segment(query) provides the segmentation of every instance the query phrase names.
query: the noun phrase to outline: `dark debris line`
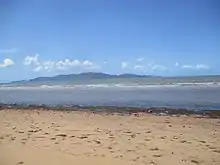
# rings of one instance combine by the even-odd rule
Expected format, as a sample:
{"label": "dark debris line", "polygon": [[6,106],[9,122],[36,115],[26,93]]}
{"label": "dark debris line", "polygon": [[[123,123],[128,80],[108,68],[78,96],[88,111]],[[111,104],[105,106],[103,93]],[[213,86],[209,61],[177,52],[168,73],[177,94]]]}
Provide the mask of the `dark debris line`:
{"label": "dark debris line", "polygon": [[63,105],[56,105],[56,106],[41,104],[43,105],[27,104],[1,104],[0,102],[0,110],[7,109],[15,109],[20,110],[18,109],[27,110],[31,110],[29,109],[36,110],[48,110],[67,111],[65,112],[72,111],[83,111],[95,113],[103,113],[107,114],[118,113],[121,115],[130,115],[132,114],[136,116],[139,116],[138,112],[139,113],[149,113],[160,116],[174,116],[187,115],[185,116],[194,115],[198,115],[198,118],[199,117],[220,118],[220,110],[192,110],[179,108],[175,109],[174,108],[158,107],[151,107],[147,108],[143,107],[130,107],[110,106],[89,106],[71,105],[67,106]]}

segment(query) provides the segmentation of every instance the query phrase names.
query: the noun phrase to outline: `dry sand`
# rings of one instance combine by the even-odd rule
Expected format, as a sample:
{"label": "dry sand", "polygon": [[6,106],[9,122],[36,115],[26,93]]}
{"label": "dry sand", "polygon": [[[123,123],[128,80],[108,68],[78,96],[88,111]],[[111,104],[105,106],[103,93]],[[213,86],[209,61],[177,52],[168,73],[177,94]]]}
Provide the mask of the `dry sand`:
{"label": "dry sand", "polygon": [[39,110],[0,110],[0,165],[15,165],[19,164],[30,165],[72,165],[76,164],[83,165],[146,165],[201,165],[220,165],[220,120],[216,119],[185,117],[154,116],[149,114],[141,114],[138,116],[131,115],[123,116],[116,114],[109,115],[105,114],[97,114],[81,112],[42,111]]}

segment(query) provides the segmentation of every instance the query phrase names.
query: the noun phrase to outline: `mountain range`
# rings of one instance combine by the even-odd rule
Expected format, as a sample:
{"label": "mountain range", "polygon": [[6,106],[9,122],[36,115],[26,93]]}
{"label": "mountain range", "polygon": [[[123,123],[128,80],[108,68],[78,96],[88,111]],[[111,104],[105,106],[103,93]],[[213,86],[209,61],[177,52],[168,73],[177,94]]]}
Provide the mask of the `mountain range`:
{"label": "mountain range", "polygon": [[183,83],[195,83],[220,82],[220,75],[212,75],[198,76],[176,77],[167,77],[155,76],[147,75],[125,74],[115,75],[103,73],[89,72],[85,72],[87,73],[73,74],[63,75],[59,75],[51,77],[38,77],[33,79],[27,80],[15,81],[8,83],[1,84],[1,85],[20,86],[28,86],[49,85],[64,85],[85,84],[120,84],[118,83],[125,84],[162,84]]}

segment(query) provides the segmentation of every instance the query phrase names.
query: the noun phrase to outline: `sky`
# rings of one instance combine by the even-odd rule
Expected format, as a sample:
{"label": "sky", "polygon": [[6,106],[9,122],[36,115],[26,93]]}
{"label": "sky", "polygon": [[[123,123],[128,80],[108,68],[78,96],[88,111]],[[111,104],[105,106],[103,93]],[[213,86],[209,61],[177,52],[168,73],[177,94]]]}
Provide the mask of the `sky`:
{"label": "sky", "polygon": [[0,82],[5,82],[24,79],[29,79],[41,76],[53,76],[59,74],[65,74],[87,72],[103,72],[113,74],[130,73],[151,75],[168,76],[207,75],[220,74],[220,0],[107,0],[0,0]]}

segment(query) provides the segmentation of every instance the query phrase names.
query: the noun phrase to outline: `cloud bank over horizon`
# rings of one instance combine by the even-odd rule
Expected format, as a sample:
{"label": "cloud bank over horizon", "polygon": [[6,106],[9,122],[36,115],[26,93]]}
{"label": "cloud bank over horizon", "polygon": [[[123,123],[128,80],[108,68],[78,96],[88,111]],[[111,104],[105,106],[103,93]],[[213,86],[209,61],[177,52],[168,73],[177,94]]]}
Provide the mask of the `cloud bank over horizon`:
{"label": "cloud bank over horizon", "polygon": [[[110,65],[115,66],[114,62],[110,61],[106,61],[102,62],[102,65],[99,65],[95,62],[88,60],[82,60],[66,58],[62,59],[52,59],[54,60],[49,59],[45,60],[41,58],[39,54],[34,54],[36,55],[29,55],[24,58],[21,65],[24,69],[28,69],[37,72],[63,71],[76,68],[80,71],[84,72],[87,71],[98,71],[96,70],[102,71],[102,68],[106,66],[107,64]],[[179,62],[177,62],[171,66],[167,66],[156,63],[154,60],[150,60],[146,61],[144,57],[140,57],[138,58],[133,60],[125,61],[121,61],[120,66],[121,70],[118,70],[118,72],[134,72],[147,74],[149,72],[163,71],[164,72],[170,71],[171,69],[176,70],[174,69],[185,70],[195,70],[200,71],[205,70],[209,70],[212,68],[208,65],[199,63],[197,64],[183,64]],[[13,60],[9,58],[5,58],[2,63],[1,61],[0,64],[0,68],[4,68],[11,67],[16,64],[15,63]],[[15,62],[18,64],[19,66],[19,62]]]}
{"label": "cloud bank over horizon", "polygon": [[33,71],[37,72],[42,71],[62,70],[67,70],[71,68],[79,68],[87,70],[94,70],[101,69],[101,67],[94,63],[88,60],[81,61],[74,59],[76,60],[74,60],[67,58],[66,58],[62,60],[41,60],[40,61],[38,53],[33,56],[26,56],[23,61],[23,65],[25,66],[29,66],[33,67]]}
{"label": "cloud bank over horizon", "polygon": [[177,63],[176,61],[175,66],[183,69],[187,69],[200,70],[207,70],[211,69],[211,67],[207,65],[203,64],[198,64],[194,65],[184,64],[183,65],[178,62]]}

